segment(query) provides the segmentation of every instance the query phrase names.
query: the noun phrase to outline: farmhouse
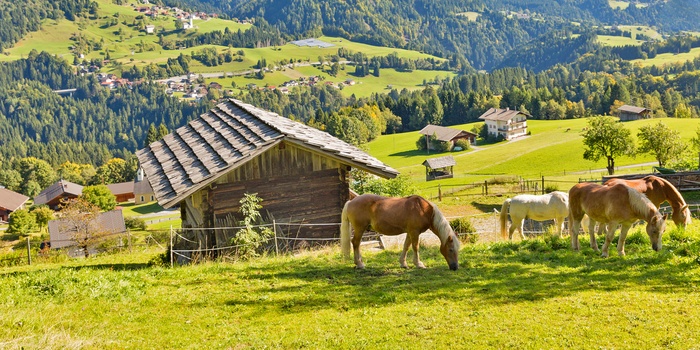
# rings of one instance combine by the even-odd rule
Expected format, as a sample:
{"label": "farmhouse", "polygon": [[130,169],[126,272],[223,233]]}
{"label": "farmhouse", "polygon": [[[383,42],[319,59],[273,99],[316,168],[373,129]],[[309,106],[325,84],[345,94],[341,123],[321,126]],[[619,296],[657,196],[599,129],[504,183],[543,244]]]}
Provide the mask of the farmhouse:
{"label": "farmhouse", "polygon": [[[434,125],[428,125],[418,132],[421,134],[428,136],[436,135],[438,141],[447,142],[451,144],[450,149],[451,149],[455,141],[462,139],[464,140],[468,140],[470,144],[474,144],[476,139],[477,135],[473,133],[467,131]],[[430,148],[430,143],[428,143],[428,148]]]}
{"label": "farmhouse", "polygon": [[7,222],[11,213],[17,210],[24,208],[27,201],[28,201],[29,197],[23,195],[7,189],[3,187],[0,187],[0,221]]}
{"label": "farmhouse", "polygon": [[[291,236],[313,239],[338,237],[339,226],[306,226],[297,224],[326,223],[339,223],[342,207],[349,198],[349,170],[356,168],[384,178],[394,178],[398,172],[357,148],[321,131],[231,98],[158,141],[137,152],[137,156],[159,204],[166,209],[180,204],[182,228],[210,228],[235,226],[243,218],[238,212],[243,195],[256,193],[263,200],[261,214],[280,223],[296,223]],[[218,230],[210,230],[206,245],[227,246],[230,239]]]}
{"label": "farmhouse", "polygon": [[116,197],[116,201],[122,203],[120,202],[125,202],[129,200],[134,198],[134,181],[129,181],[131,182],[126,182],[106,185],[112,194]]}
{"label": "farmhouse", "polygon": [[618,110],[620,121],[629,121],[642,119],[646,119],[651,117],[651,110],[646,108],[627,105],[624,105],[620,107],[619,106]]}
{"label": "farmhouse", "polygon": [[34,205],[40,205],[47,204],[52,210],[57,210],[59,206],[64,199],[73,199],[79,197],[82,193],[83,186],[67,181],[62,179],[45,189],[36,196],[34,198]]}
{"label": "farmhouse", "polygon": [[480,120],[484,120],[488,130],[489,135],[497,137],[502,137],[506,140],[510,140],[522,136],[527,135],[527,124],[526,119],[531,116],[525,113],[516,110],[491,108],[479,117]]}

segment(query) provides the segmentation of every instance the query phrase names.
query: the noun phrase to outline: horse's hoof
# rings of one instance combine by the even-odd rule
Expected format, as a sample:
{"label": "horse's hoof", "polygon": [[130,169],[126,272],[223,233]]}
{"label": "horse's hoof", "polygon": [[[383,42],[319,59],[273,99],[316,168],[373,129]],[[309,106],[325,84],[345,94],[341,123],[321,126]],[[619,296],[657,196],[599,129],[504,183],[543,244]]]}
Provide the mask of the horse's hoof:
{"label": "horse's hoof", "polygon": [[408,269],[408,265],[404,264],[400,265],[400,267],[404,269]]}

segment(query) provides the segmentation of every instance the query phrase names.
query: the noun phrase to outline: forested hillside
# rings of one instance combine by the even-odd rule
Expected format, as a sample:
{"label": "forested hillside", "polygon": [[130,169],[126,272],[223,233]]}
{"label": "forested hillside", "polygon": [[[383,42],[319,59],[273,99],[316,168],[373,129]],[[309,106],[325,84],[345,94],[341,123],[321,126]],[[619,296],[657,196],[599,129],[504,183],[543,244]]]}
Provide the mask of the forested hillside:
{"label": "forested hillside", "polygon": [[[232,17],[244,18],[261,17],[291,37],[327,35],[344,37],[352,40],[384,46],[398,47],[418,50],[444,57],[459,55],[465,57],[475,68],[490,70],[497,66],[508,66],[513,63],[507,55],[511,51],[554,30],[568,29],[576,31],[593,26],[627,24],[649,25],[669,31],[700,30],[700,2],[677,0],[664,1],[654,0],[646,2],[640,7],[632,5],[623,10],[611,8],[607,0],[534,0],[420,1],[408,0],[386,1],[303,1],[257,0],[249,1],[231,0],[227,1],[211,0],[166,0],[165,2],[190,7],[205,6],[209,8],[214,7]],[[471,13],[477,14],[475,20],[464,14]]]}
{"label": "forested hillside", "polygon": [[[125,158],[144,145],[149,126],[163,124],[170,129],[181,126],[193,117],[205,112],[211,105],[207,102],[198,103],[184,102],[166,95],[161,85],[147,83],[112,90],[101,87],[94,76],[81,77],[76,75],[72,68],[64,61],[42,52],[23,60],[0,65],[0,95],[2,99],[0,106],[0,155],[6,159],[31,156],[44,159],[55,165],[70,161],[90,164],[98,166],[115,156]],[[57,95],[53,89],[77,88],[72,97]]]}

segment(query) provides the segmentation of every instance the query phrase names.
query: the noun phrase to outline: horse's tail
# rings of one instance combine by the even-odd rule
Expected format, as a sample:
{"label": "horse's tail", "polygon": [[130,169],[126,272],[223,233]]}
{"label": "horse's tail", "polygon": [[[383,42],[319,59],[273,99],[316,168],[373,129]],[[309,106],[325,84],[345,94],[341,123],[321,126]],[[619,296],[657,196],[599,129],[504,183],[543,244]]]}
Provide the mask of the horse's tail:
{"label": "horse's tail", "polygon": [[347,212],[350,201],[346,202],[342,211],[341,218],[340,234],[341,250],[344,257],[349,257],[350,253],[350,223]]}
{"label": "horse's tail", "polygon": [[507,236],[506,227],[508,212],[511,200],[512,199],[506,199],[503,204],[501,209],[500,218],[500,225],[502,238],[506,238]]}

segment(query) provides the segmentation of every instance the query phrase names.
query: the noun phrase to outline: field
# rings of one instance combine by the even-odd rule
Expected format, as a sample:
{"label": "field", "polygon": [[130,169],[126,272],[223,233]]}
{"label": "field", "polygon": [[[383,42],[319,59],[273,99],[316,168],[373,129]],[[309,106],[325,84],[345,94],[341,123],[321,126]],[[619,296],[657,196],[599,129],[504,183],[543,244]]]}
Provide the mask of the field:
{"label": "field", "polygon": [[[415,143],[420,136],[417,132],[389,135],[384,135],[369,143],[369,153],[409,177],[423,195],[436,195],[438,185],[449,187],[484,181],[499,176],[520,176],[526,179],[538,179],[542,177],[555,181],[570,182],[577,182],[579,178],[599,178],[608,172],[603,170],[606,165],[605,159],[595,162],[582,159],[584,150],[580,132],[587,124],[587,119],[575,119],[558,121],[528,120],[528,129],[532,132],[530,136],[512,141],[486,145],[478,145],[471,150],[433,154],[427,154],[416,149]],[[652,119],[628,122],[624,124],[635,136],[640,126],[662,122],[672,129],[680,132],[683,139],[687,141],[694,136],[700,124],[700,120],[667,118],[662,120]],[[457,164],[454,168],[454,178],[425,182],[425,168],[422,164],[426,159],[446,155],[453,155]],[[616,160],[616,166],[622,167],[655,162],[651,155],[643,154],[634,158],[622,157]],[[618,173],[633,172],[651,172],[651,165],[643,167],[634,166],[630,169],[620,168]],[[453,126],[453,128],[471,131],[482,123]]]}
{"label": "field", "polygon": [[695,225],[686,232],[670,230],[664,238],[664,251],[654,254],[644,233],[638,231],[627,238],[627,257],[601,258],[587,247],[579,253],[571,252],[568,240],[547,236],[516,243],[473,244],[462,248],[459,271],[450,271],[435,247],[424,247],[420,253],[428,269],[398,268],[397,251],[364,252],[367,270],[353,270],[351,260],[343,260],[336,248],[290,256],[268,257],[245,262],[227,263],[218,262],[173,268],[149,267],[146,262],[158,253],[152,251],[0,269],[0,348],[90,348],[111,349],[134,348],[260,348],[415,349],[456,347],[469,348],[652,348],[689,349],[700,343],[697,330],[700,325],[700,300],[697,295],[700,284],[700,239]]}
{"label": "field", "polygon": [[656,55],[653,59],[641,59],[631,60],[630,62],[640,65],[644,67],[656,65],[657,66],[662,66],[667,64],[680,63],[687,61],[692,60],[700,56],[700,48],[692,48],[689,52],[676,54],[672,53],[665,53]]}

